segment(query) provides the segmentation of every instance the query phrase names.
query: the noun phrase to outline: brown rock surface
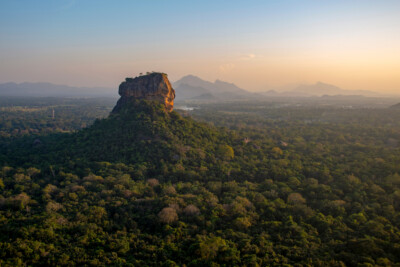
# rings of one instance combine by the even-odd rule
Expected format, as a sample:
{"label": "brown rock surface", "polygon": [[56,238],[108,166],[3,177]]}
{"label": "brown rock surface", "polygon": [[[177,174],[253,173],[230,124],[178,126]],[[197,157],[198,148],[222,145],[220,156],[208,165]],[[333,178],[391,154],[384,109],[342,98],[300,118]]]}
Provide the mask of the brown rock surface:
{"label": "brown rock surface", "polygon": [[126,78],[126,81],[122,82],[119,87],[119,94],[121,97],[118,101],[116,106],[114,107],[113,112],[117,112],[124,106],[137,99],[139,100],[143,99],[144,100],[156,101],[164,105],[167,111],[172,111],[173,107],[173,103],[175,96],[175,91],[172,87],[168,79],[167,74],[163,73],[151,73],[146,75],[145,75],[134,78]]}

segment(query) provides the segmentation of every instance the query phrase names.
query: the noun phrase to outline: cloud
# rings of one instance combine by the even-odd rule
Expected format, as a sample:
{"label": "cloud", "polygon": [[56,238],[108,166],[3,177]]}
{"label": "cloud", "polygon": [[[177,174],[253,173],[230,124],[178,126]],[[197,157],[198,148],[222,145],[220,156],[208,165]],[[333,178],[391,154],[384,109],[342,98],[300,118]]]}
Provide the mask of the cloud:
{"label": "cloud", "polygon": [[250,60],[256,58],[256,55],[251,53],[250,54],[246,54],[241,56],[240,59],[243,60]]}
{"label": "cloud", "polygon": [[227,63],[227,64],[220,65],[219,68],[220,72],[224,73],[228,73],[234,69],[235,67],[235,65],[231,63]]}

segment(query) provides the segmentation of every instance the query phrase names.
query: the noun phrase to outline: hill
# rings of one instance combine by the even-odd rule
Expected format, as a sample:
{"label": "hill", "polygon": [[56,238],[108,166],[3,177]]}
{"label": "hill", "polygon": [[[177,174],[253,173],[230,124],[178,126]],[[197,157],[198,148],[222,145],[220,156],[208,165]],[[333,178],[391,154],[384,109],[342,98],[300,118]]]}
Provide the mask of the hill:
{"label": "hill", "polygon": [[294,89],[291,93],[303,94],[305,96],[312,96],[335,95],[351,95],[372,96],[379,96],[379,94],[377,93],[365,90],[345,90],[334,85],[329,84],[320,82],[310,85],[300,85]]}
{"label": "hill", "polygon": [[346,90],[334,85],[321,82],[318,82],[314,84],[303,84],[295,86],[296,85],[287,86],[292,88],[283,87],[279,90],[277,89],[258,93],[261,95],[269,97],[310,97],[333,96],[353,96],[376,97],[381,97],[385,96],[375,92],[364,90]]}
{"label": "hill", "polygon": [[[184,118],[174,111],[170,113],[165,111],[164,107],[160,104],[149,101],[137,101],[104,119],[96,120],[92,126],[73,134],[55,135],[39,138],[28,138],[17,146],[9,146],[7,157],[9,162],[13,158],[18,159],[18,165],[24,162],[34,164],[61,164],[67,160],[78,159],[83,159],[88,162],[96,161],[119,162],[130,164],[138,164],[145,163],[152,167],[160,167],[161,162],[190,162],[201,154],[205,156],[215,151],[214,144],[223,141],[223,135],[215,129],[207,125],[196,122],[189,118]],[[27,155],[19,154],[19,151],[26,151],[26,147],[32,146],[36,140],[40,140],[40,145],[31,150]]]}
{"label": "hill", "polygon": [[173,85],[177,93],[177,100],[195,99],[202,95],[208,95],[206,99],[217,98],[230,100],[231,99],[240,99],[246,97],[252,97],[253,94],[239,87],[232,83],[228,83],[223,81],[217,80],[213,83],[192,75],[188,75],[183,77],[179,80],[173,83]]}
{"label": "hill", "polygon": [[112,112],[107,118],[95,121],[92,126],[72,134],[57,134],[41,137],[26,137],[19,141],[3,147],[0,157],[0,164],[6,164],[16,166],[26,164],[39,165],[42,169],[52,165],[61,165],[66,161],[79,159],[88,163],[104,161],[111,162],[123,162],[127,164],[145,164],[153,171],[158,170],[162,167],[163,162],[172,164],[177,162],[186,163],[188,169],[196,160],[201,159],[202,164],[211,164],[215,159],[213,155],[218,145],[226,145],[230,142],[227,133],[205,124],[197,122],[190,118],[185,118],[172,110],[175,93],[165,74],[152,73],[134,79],[128,78],[120,86],[119,92],[121,96]]}

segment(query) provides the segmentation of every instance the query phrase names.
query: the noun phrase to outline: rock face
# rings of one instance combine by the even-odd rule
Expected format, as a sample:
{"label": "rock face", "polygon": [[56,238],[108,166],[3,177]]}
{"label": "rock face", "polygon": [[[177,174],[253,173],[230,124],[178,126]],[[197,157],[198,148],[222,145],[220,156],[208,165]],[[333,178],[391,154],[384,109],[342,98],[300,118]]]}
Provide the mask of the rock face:
{"label": "rock face", "polygon": [[126,80],[120,84],[119,89],[119,94],[121,97],[118,101],[112,112],[114,113],[119,111],[123,107],[133,101],[138,100],[146,100],[155,101],[160,103],[164,105],[167,111],[172,111],[175,97],[175,91],[172,87],[168,79],[167,74],[163,73],[152,73],[145,75],[134,78],[126,78]]}

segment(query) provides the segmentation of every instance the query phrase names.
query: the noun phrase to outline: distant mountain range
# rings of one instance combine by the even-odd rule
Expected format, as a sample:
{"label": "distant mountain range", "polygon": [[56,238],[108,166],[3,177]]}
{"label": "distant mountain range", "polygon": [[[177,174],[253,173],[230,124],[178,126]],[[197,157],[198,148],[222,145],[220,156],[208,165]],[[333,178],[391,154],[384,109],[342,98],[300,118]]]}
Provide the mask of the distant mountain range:
{"label": "distant mountain range", "polygon": [[226,100],[249,98],[272,97],[310,97],[333,96],[354,96],[375,97],[384,96],[374,92],[365,90],[346,90],[330,84],[319,82],[309,85],[299,85],[293,89],[279,90],[272,90],[264,92],[253,93],[240,88],[234,84],[217,80],[213,83],[192,75],[188,75],[173,83],[173,86],[176,92],[176,99],[179,100],[197,99],[208,100],[217,99]]}
{"label": "distant mountain range", "polygon": [[23,83],[14,83],[6,83],[0,84],[0,96],[8,96],[41,97],[108,97],[113,96],[117,97],[116,90],[111,88],[97,87],[74,87],[65,85],[61,85],[49,83],[31,83],[27,82]]}
{"label": "distant mountain range", "polygon": [[356,95],[360,96],[375,97],[381,96],[380,94],[375,92],[364,90],[346,90],[330,84],[319,82],[309,85],[299,85],[291,90],[284,91],[278,92],[274,90],[267,91],[262,93],[263,95],[268,96],[277,96],[298,97],[302,97],[323,96],[325,95],[330,96],[334,96],[338,95],[347,96]]}
{"label": "distant mountain range", "polygon": [[173,83],[173,86],[176,92],[176,99],[179,100],[196,99],[201,100],[223,99],[227,100],[232,99],[239,99],[249,97],[254,97],[255,94],[247,91],[235,85],[235,84],[217,80],[213,82],[206,81],[196,76],[192,75],[188,75]]}
{"label": "distant mountain range", "polygon": [[[32,83],[28,82],[22,83],[15,83],[12,82],[0,84],[0,96],[33,97],[117,97],[116,90],[111,88],[99,87],[77,87],[48,83]],[[188,75],[173,83],[173,86],[176,91],[176,100],[182,100],[191,99],[196,100],[239,99],[253,96],[254,94],[238,87],[234,84],[217,80],[213,83],[208,81],[203,80],[193,75]]]}
{"label": "distant mountain range", "polygon": [[[193,75],[187,75],[172,84],[176,92],[176,100],[210,100],[225,100],[248,99],[256,99],[264,97],[318,97],[326,95],[329,96],[355,96],[378,97],[383,95],[371,91],[363,90],[345,90],[333,85],[320,82],[310,85],[299,85],[293,89],[279,90],[271,90],[264,92],[253,93],[239,87],[232,83],[217,80],[214,82],[207,81]],[[12,82],[0,84],[0,96],[14,96],[37,97],[117,97],[115,88],[95,87],[76,87],[47,83],[32,83],[28,82],[22,83],[15,83]]]}
{"label": "distant mountain range", "polygon": [[373,96],[379,96],[379,94],[371,91],[363,90],[345,90],[333,85],[320,82],[310,85],[299,85],[294,91],[298,93],[302,93],[310,95],[318,96],[327,95],[352,95]]}

